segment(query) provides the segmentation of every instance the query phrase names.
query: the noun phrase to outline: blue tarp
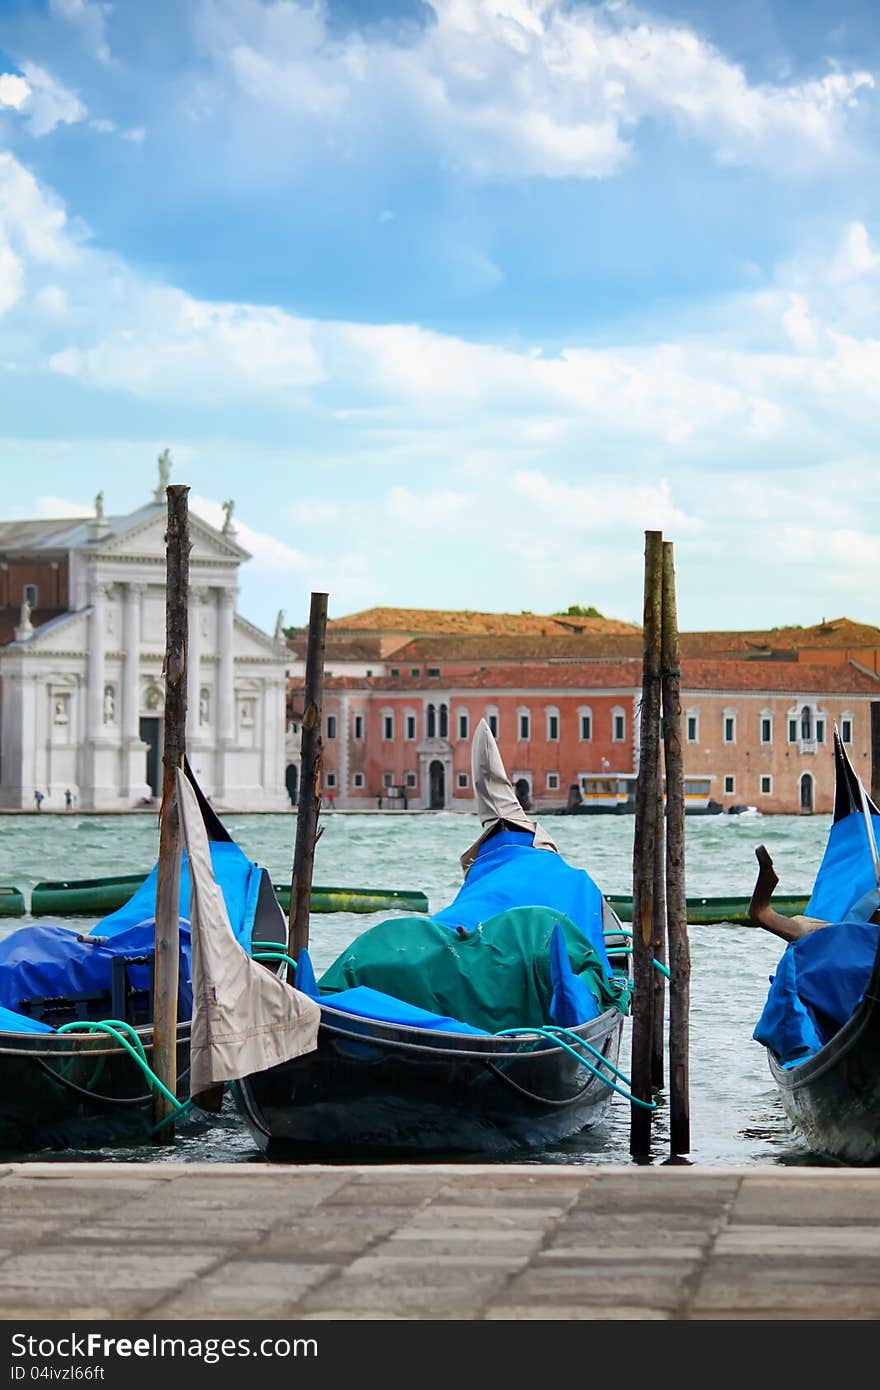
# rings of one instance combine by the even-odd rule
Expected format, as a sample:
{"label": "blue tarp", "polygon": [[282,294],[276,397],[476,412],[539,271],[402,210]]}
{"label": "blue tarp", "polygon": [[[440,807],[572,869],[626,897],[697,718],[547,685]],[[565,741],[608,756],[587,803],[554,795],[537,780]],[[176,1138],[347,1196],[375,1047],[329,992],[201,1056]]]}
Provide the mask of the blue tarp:
{"label": "blue tarp", "polygon": [[482,845],[453,904],[430,917],[381,923],[352,942],[316,983],[307,952],[300,953],[296,986],[343,1010],[354,1000],[353,1012],[382,1021],[463,1033],[485,1033],[503,1026],[528,1027],[552,1022],[570,1028],[595,1017],[609,1005],[626,1009],[625,990],[612,978],[603,936],[603,898],[587,872],[572,868],[555,852],[535,849],[531,833],[502,829]]}
{"label": "blue tarp", "polygon": [[869,980],[878,945],[878,925],[849,919],[825,926],[789,944],[771,981],[771,986],[764,1009],[753,1034],[755,1040],[769,1048],[782,1065],[792,1065],[804,1060],[825,1045],[851,1016],[862,996]]}
{"label": "blue tarp", "polygon": [[[22,1000],[110,992],[112,957],[153,955],[155,940],[155,911],[158,870],[157,865],[130,900],[92,928],[83,941],[68,927],[37,924],[20,928],[0,942],[0,1032],[45,1030],[19,1011]],[[222,890],[234,936],[249,953],[262,872],[234,842],[210,843],[210,852],[215,879]],[[180,931],[179,1017],[189,1019],[192,1007],[189,922],[191,886],[186,854],[182,858],[179,901]],[[149,989],[152,967],[151,963],[129,968],[129,980],[134,989]]]}

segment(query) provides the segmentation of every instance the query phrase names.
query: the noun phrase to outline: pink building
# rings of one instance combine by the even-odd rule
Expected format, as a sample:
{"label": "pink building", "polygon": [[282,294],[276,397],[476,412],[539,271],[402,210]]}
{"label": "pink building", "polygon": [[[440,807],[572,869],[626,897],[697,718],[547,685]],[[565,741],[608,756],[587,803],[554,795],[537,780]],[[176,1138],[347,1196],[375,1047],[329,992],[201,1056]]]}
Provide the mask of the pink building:
{"label": "pink building", "polygon": [[[339,808],[395,807],[473,810],[470,759],[471,736],[483,716],[496,734],[503,760],[522,800],[538,812],[565,808],[573,786],[581,796],[591,778],[631,787],[638,770],[641,660],[559,661],[459,670],[400,668],[396,675],[328,677],[324,686],[323,787]],[[746,803],[767,812],[830,812],[833,789],[831,729],[837,723],[855,765],[870,786],[870,704],[880,699],[880,679],[854,664],[812,667],[800,662],[696,659],[682,663],[682,741],[688,790],[696,800],[711,798],[725,809]]]}

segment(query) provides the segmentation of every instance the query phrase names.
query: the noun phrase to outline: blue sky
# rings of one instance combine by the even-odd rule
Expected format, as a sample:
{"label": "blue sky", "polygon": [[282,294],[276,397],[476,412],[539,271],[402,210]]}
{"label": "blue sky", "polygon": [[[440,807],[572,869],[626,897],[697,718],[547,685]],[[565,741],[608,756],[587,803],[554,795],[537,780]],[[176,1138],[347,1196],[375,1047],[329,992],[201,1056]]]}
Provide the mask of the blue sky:
{"label": "blue sky", "polygon": [[240,611],[270,630],[278,609],[305,623],[311,590],[327,590],[331,617],[375,605],[545,611],[588,603],[617,618],[641,619],[644,529],[660,529],[675,546],[681,626],[744,628],[840,616],[879,623],[880,179],[880,27],[870,0],[668,0],[646,4],[489,0],[0,0],[0,454],[4,517],[88,511],[99,489],[111,514],[148,501],[164,446],[196,510],[219,523],[223,499],[234,498],[239,537],[254,557],[242,570]]}

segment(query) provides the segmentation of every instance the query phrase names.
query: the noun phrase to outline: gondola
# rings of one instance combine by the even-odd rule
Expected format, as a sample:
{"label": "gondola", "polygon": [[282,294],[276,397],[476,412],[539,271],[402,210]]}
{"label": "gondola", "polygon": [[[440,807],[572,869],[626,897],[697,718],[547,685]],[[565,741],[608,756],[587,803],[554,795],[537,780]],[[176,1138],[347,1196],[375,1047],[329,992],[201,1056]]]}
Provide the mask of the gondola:
{"label": "gondola", "polygon": [[[82,934],[64,925],[25,924],[0,942],[0,1148],[5,1154],[146,1140],[153,1127],[152,1052],[152,971],[158,864],[127,904]],[[213,873],[222,890],[235,936],[248,951],[253,942],[285,943],[286,926],[266,870],[245,857],[209,804],[186,766],[209,842]],[[180,982],[177,1031],[178,1097],[187,1098],[191,1010],[188,868],[184,858],[180,890]],[[143,1056],[148,1072],[138,1064],[125,1041]]]}
{"label": "gondola", "polygon": [[764,846],[756,851],[761,867],[753,901],[754,921],[790,941],[776,972],[754,1038],[766,1047],[770,1071],[793,1129],[815,1156],[851,1166],[880,1163],[880,866],[876,847],[880,832],[880,811],[866,793],[835,729],[834,734],[835,792],[832,826],[811,897],[801,917],[783,918],[769,903],[776,877]]}
{"label": "gondola", "polygon": [[465,880],[452,904],[432,916],[384,922],[357,937],[316,982],[307,949],[298,956],[293,984],[321,1006],[316,1048],[290,1061],[237,1078],[233,1085],[236,1103],[258,1147],[270,1158],[295,1159],[442,1154],[508,1158],[604,1124],[615,1092],[630,1094],[618,1064],[621,1034],[629,1000],[629,934],[586,871],[569,867],[518,804],[487,724],[482,720],[473,743],[474,785],[484,833],[462,858]]}

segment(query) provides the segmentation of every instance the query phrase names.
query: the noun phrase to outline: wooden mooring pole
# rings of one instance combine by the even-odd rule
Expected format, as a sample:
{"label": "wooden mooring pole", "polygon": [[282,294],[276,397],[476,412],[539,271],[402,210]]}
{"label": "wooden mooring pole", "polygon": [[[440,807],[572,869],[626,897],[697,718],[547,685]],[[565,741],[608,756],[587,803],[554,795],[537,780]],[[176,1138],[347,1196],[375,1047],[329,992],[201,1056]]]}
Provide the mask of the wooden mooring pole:
{"label": "wooden mooring pole", "polygon": [[[187,658],[189,561],[188,486],[170,485],[166,488],[167,504],[166,555],[166,621],[163,777],[156,905],[152,1066],[156,1075],[172,1095],[176,1095],[179,952],[179,901],[182,846],[176,788],[176,770],[184,765],[187,698],[186,664]],[[156,1143],[174,1143],[173,1109],[167,1098],[156,1088],[153,1103],[154,1124],[162,1127],[153,1133]]]}
{"label": "wooden mooring pole", "polygon": [[669,970],[669,1090],[670,1162],[681,1161],[690,1150],[689,1054],[690,956],[688,935],[685,872],[685,823],[684,778],[681,733],[680,661],[673,545],[664,541],[662,549],[662,702],[666,783],[665,890]]}
{"label": "wooden mooring pole", "polygon": [[[643,628],[643,671],[640,722],[640,749],[636,796],[633,865],[633,1003],[631,1084],[634,1097],[646,1103],[652,1100],[652,1060],[654,1029],[653,943],[654,939],[654,886],[659,778],[659,733],[661,680],[662,532],[646,531]],[[630,1153],[634,1158],[646,1160],[650,1157],[652,1112],[643,1105],[631,1104]]]}
{"label": "wooden mooring pole", "polygon": [[[665,835],[664,826],[664,797],[662,783],[662,740],[658,730],[658,783],[654,862],[653,925],[652,954],[655,960],[665,965],[667,958],[666,935],[666,898],[664,852]],[[652,1088],[655,1093],[664,1088],[666,1033],[666,984],[664,974],[654,966],[653,971],[653,1024],[651,1066]]]}
{"label": "wooden mooring pole", "polygon": [[320,804],[322,739],[321,734],[325,642],[328,594],[312,592],[311,599],[306,663],[304,709],[301,727],[301,767],[299,787],[297,824],[292,872],[288,930],[288,954],[296,961],[302,949],[308,946],[311,886],[316,843],[320,833],[317,828]]}

